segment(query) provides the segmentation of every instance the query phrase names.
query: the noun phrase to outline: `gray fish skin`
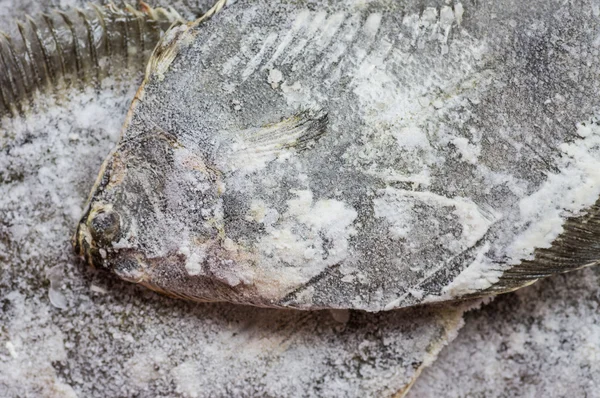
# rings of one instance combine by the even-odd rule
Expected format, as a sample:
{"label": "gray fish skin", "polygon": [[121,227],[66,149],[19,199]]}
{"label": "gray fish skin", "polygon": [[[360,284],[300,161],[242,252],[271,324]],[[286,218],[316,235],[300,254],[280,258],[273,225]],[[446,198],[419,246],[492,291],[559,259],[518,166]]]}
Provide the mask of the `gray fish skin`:
{"label": "gray fish skin", "polygon": [[[377,311],[518,288],[548,274],[595,263],[598,259],[597,236],[585,231],[593,247],[580,253],[560,248],[541,266],[538,248],[556,244],[565,218],[575,222],[599,198],[600,179],[594,169],[598,156],[595,129],[580,125],[598,110],[597,48],[598,8],[586,1],[576,6],[556,1],[459,3],[407,1],[346,2],[299,1],[291,2],[241,1],[205,25],[181,27],[171,32],[151,60],[146,82],[136,97],[120,143],[107,159],[78,230],[76,247],[92,264],[109,269],[121,277],[177,297],[307,309],[350,308]],[[502,274],[525,260],[530,262],[516,283],[503,281]],[[571,155],[585,149],[587,170]],[[570,179],[573,168],[580,173]]]}

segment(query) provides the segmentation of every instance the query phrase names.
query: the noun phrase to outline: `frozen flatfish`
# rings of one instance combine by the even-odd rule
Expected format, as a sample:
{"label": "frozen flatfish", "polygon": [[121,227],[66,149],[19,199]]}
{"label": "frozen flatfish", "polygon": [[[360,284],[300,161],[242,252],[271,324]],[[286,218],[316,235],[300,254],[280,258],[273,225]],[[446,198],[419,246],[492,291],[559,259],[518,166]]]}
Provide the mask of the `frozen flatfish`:
{"label": "frozen flatfish", "polygon": [[90,263],[174,297],[204,301],[226,301],[263,306],[302,308],[349,308],[377,311],[514,290],[545,276],[595,264],[600,257],[597,199],[600,193],[600,131],[595,116],[599,109],[597,67],[597,8],[589,1],[575,7],[560,1],[457,3],[440,2],[424,9],[420,1],[308,1],[286,2],[240,1],[204,25],[186,24],[172,29],[153,53],[144,83],[134,101],[121,140],[104,163],[75,239],[77,249]]}

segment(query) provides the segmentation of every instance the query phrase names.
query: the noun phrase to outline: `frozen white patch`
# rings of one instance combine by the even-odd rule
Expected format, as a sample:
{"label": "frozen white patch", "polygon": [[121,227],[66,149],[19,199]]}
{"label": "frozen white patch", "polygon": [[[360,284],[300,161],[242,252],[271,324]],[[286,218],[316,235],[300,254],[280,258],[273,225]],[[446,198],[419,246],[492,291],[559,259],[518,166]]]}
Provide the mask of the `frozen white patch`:
{"label": "frozen white patch", "polygon": [[418,300],[420,300],[422,299],[424,295],[424,291],[420,289],[409,289],[409,293]]}
{"label": "frozen white patch", "polygon": [[595,119],[578,125],[577,133],[582,139],[562,144],[559,149],[562,153],[559,165],[560,172],[556,174],[551,174],[543,185],[533,194],[522,199],[519,204],[522,226],[529,226],[514,241],[507,251],[514,265],[525,259],[532,259],[534,249],[549,247],[554,240],[563,230],[565,216],[578,215],[580,211],[593,205],[600,195],[600,128]]}
{"label": "frozen white patch", "polygon": [[303,24],[303,31],[302,38],[298,40],[296,45],[289,51],[281,63],[282,64],[289,64],[293,62],[302,52],[307,45],[313,38],[316,33],[323,25],[326,19],[327,15],[326,11],[319,11],[315,13],[310,15],[310,24],[307,26]]}
{"label": "frozen white patch", "polygon": [[278,46],[273,54],[270,59],[262,69],[269,69],[286,50],[292,41],[301,29],[305,28],[309,22],[310,18],[310,11],[306,10],[301,10],[298,14],[295,19],[292,27]]}
{"label": "frozen white patch", "polygon": [[201,275],[203,272],[202,267],[207,255],[205,250],[201,245],[191,246],[180,247],[179,253],[183,254],[186,258],[185,268],[189,276],[194,276]]}
{"label": "frozen white patch", "polygon": [[449,34],[455,17],[452,9],[448,6],[442,6],[440,13],[440,23],[441,35],[439,39],[441,44],[441,54],[448,54],[448,48],[447,43]]}
{"label": "frozen white patch", "polygon": [[454,14],[458,25],[460,25],[463,23],[462,22],[464,11],[463,5],[459,2],[454,5]]}
{"label": "frozen white patch", "polygon": [[396,139],[399,147],[405,150],[426,149],[430,149],[431,147],[429,140],[425,132],[420,128],[415,126],[412,126],[399,129],[393,133],[394,138]]}
{"label": "frozen white patch", "polygon": [[373,13],[368,16],[365,24],[363,27],[363,34],[371,39],[375,37],[381,25],[382,18],[382,14],[377,13]]}
{"label": "frozen white patch", "polygon": [[451,142],[455,145],[459,152],[463,161],[470,163],[477,166],[478,159],[481,151],[481,146],[471,144],[467,138],[461,137],[454,137]]}
{"label": "frozen white patch", "polygon": [[448,246],[458,252],[474,245],[487,231],[491,225],[500,217],[491,210],[484,210],[468,199],[459,197],[449,198],[434,194],[430,192],[415,192],[390,188],[380,191],[380,197],[374,200],[375,217],[386,219],[390,223],[392,235],[398,238],[405,238],[412,230],[413,220],[416,215],[413,210],[415,205],[421,203],[437,208],[447,208],[454,209],[450,212],[456,217],[462,228],[461,239],[457,242],[448,242]]}
{"label": "frozen white patch", "polygon": [[500,267],[485,255],[490,250],[490,243],[484,245],[471,265],[464,270],[444,289],[441,297],[429,297],[427,301],[439,301],[488,288],[498,281],[504,270],[525,260],[533,260],[535,248],[549,248],[562,231],[566,217],[579,215],[582,210],[593,205],[600,195],[600,128],[596,119],[578,125],[577,132],[581,139],[560,145],[560,149],[563,155],[559,159],[559,173],[550,175],[536,192],[519,200],[518,220],[515,224],[516,231],[522,231],[512,238],[504,249],[509,260],[506,266]]}
{"label": "frozen white patch", "polygon": [[352,225],[357,216],[356,211],[340,201],[328,199],[315,202],[311,191],[292,191],[298,197],[288,201],[288,211],[282,215],[269,234],[261,239],[258,245],[262,258],[260,262],[262,276],[270,290],[275,286],[280,286],[272,293],[279,294],[293,286],[299,286],[330,266],[341,263],[350,255],[348,238],[356,232]]}
{"label": "frozen white patch", "polygon": [[278,89],[279,85],[283,80],[283,75],[281,71],[277,69],[272,69],[269,71],[268,78],[268,82],[271,86],[274,89]]}
{"label": "frozen white patch", "polygon": [[6,347],[6,348],[13,359],[17,359],[18,358],[18,354],[17,353],[14,345],[11,341],[7,341],[5,345]]}
{"label": "frozen white patch", "polygon": [[266,227],[268,232],[271,229],[273,224],[279,219],[279,215],[276,209],[270,208],[262,201],[252,200],[250,207],[250,211],[246,218],[249,221],[253,221],[262,224]]}
{"label": "frozen white patch", "polygon": [[302,89],[302,85],[298,82],[294,82],[293,84],[289,85],[288,86],[287,82],[283,82],[281,86],[282,92],[286,94],[297,92],[298,92]]}
{"label": "frozen white patch", "polygon": [[336,34],[340,27],[344,21],[345,17],[344,13],[333,13],[326,21],[322,29],[321,34],[317,39],[315,43],[316,47],[320,50],[324,50],[330,45],[331,41]]}
{"label": "frozen white patch", "polygon": [[497,283],[502,273],[486,256],[491,246],[487,241],[479,250],[473,262],[464,270],[447,286],[442,291],[441,296],[436,296],[430,295],[423,302],[427,303],[447,300],[474,292],[484,290]]}
{"label": "frozen white patch", "polygon": [[266,54],[274,44],[276,41],[278,36],[277,33],[272,32],[266,37],[260,50],[248,63],[246,67],[242,73],[243,80],[245,80],[253,74],[256,70],[262,61]]}

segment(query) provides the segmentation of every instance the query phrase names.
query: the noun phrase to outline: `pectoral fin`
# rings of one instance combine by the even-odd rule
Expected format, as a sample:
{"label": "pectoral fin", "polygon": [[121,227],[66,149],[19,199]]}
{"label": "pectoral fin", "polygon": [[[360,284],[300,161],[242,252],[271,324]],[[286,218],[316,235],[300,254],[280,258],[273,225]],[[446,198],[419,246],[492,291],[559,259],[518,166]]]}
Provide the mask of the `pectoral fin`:
{"label": "pectoral fin", "polygon": [[234,133],[231,145],[225,155],[227,170],[232,171],[240,169],[247,169],[253,165],[263,165],[290,150],[303,151],[315,145],[321,137],[325,134],[328,120],[327,113],[320,109],[312,109],[302,111],[277,123],[271,124],[257,128],[252,128]]}
{"label": "pectoral fin", "polygon": [[308,148],[315,144],[324,134],[327,126],[327,113],[320,109],[316,110],[305,110],[289,118],[285,119],[280,122],[262,127],[245,130],[238,135],[240,144],[239,147],[239,152],[252,152],[256,153],[267,152],[279,152],[286,149],[294,148],[300,151]]}

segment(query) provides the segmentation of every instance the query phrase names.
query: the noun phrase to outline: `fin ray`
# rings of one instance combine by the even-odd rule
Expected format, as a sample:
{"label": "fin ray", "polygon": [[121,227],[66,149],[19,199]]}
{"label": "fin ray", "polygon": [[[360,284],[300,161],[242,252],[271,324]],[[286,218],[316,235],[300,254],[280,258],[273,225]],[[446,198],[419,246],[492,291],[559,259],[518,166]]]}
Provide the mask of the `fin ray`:
{"label": "fin ray", "polygon": [[257,128],[252,128],[234,133],[233,142],[226,155],[229,172],[244,168],[246,164],[256,161],[263,163],[274,160],[287,150],[293,149],[297,151],[302,151],[311,147],[325,134],[328,121],[328,114],[321,109],[311,109],[298,112],[293,116],[276,123]]}

